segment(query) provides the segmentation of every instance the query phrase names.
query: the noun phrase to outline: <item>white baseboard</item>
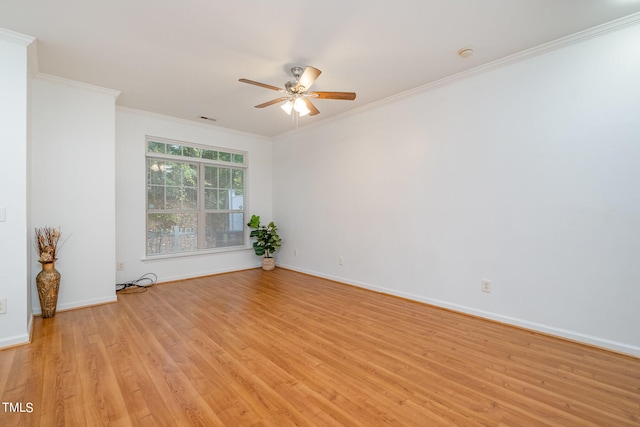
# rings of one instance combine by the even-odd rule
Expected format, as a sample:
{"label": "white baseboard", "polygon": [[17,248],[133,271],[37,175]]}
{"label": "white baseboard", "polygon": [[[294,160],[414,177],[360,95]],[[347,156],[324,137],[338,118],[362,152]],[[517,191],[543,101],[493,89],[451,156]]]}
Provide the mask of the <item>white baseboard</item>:
{"label": "white baseboard", "polygon": [[0,340],[0,349],[3,349],[19,345],[28,344],[30,341],[30,333],[29,332],[25,333],[4,338]]}
{"label": "white baseboard", "polygon": [[164,277],[157,283],[164,283],[195,278],[227,273],[251,269],[260,267],[261,263],[255,263],[255,262],[251,264],[232,267],[191,273],[190,274]]}
{"label": "white baseboard", "polygon": [[[58,304],[56,308],[56,312],[88,307],[98,305],[115,302],[117,302],[117,297],[115,294],[111,296],[101,298],[97,298],[86,300],[70,302],[66,303]],[[36,307],[32,307],[34,315],[41,315],[41,308],[38,304]]]}
{"label": "white baseboard", "polygon": [[[258,267],[261,265],[255,262],[254,264],[229,268],[206,271],[193,273],[186,275],[173,276],[169,277],[164,277],[160,283],[169,282],[225,273],[244,270]],[[60,303],[57,305],[56,312],[82,308],[109,303],[117,302],[117,295],[116,295],[106,297],[65,303]],[[35,315],[41,315],[41,308],[36,300],[36,306],[32,307],[33,313]]]}
{"label": "white baseboard", "polygon": [[462,313],[530,330],[605,349],[634,356],[640,358],[640,347],[633,345],[614,341],[599,337],[584,334],[526,320],[503,315],[443,301],[403,292],[396,290],[372,285],[362,282],[354,281],[340,277],[325,274],[284,264],[278,264],[280,267],[350,285],[386,294],[424,303]]}

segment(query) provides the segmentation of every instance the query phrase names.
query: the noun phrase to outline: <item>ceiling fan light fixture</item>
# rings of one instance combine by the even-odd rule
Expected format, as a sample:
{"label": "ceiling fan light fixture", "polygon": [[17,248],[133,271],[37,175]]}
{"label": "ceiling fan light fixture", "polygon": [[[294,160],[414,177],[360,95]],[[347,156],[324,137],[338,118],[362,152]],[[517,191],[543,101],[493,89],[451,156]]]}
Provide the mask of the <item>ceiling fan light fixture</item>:
{"label": "ceiling fan light fixture", "polygon": [[284,103],[281,107],[288,115],[291,115],[294,105],[293,101],[294,100],[290,99]]}
{"label": "ceiling fan light fixture", "polygon": [[302,98],[296,98],[294,102],[293,101],[293,106],[294,110],[298,112],[300,116],[304,116],[309,114],[311,112]]}
{"label": "ceiling fan light fixture", "polygon": [[309,115],[310,111],[305,102],[303,98],[297,97],[293,97],[285,102],[281,107],[283,111],[290,115],[295,111],[298,116],[302,116]]}

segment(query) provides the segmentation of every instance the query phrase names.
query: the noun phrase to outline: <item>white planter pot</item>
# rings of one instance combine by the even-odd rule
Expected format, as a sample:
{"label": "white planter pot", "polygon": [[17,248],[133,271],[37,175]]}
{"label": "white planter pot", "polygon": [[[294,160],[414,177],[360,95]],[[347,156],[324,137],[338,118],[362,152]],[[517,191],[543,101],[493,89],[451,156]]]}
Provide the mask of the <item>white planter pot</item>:
{"label": "white planter pot", "polygon": [[275,258],[271,257],[272,258],[263,257],[262,262],[262,269],[266,271],[273,270],[275,267]]}

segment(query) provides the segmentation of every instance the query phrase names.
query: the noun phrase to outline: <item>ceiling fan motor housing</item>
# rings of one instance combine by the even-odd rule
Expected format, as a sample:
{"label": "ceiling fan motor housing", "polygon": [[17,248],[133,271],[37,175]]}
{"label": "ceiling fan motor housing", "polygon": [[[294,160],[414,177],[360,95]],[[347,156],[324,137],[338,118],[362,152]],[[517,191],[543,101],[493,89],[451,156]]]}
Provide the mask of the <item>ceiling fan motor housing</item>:
{"label": "ceiling fan motor housing", "polygon": [[288,93],[294,93],[298,92],[295,90],[296,84],[297,86],[297,81],[290,81],[285,83],[285,88]]}

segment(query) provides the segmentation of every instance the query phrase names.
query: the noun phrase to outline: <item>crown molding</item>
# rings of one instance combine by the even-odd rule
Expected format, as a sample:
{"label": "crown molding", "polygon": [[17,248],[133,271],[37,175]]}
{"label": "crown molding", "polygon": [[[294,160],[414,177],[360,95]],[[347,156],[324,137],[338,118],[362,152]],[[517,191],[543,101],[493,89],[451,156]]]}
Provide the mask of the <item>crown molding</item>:
{"label": "crown molding", "polygon": [[86,90],[100,94],[113,97],[114,99],[118,97],[121,92],[116,90],[111,89],[89,84],[76,81],[60,77],[39,72],[35,75],[35,79],[42,80]]}
{"label": "crown molding", "polygon": [[276,140],[282,137],[307,131],[313,128],[354,115],[372,109],[424,93],[437,88],[442,87],[497,69],[538,56],[617,31],[640,24],[640,12],[593,27],[534,47],[475,67],[434,81],[423,85],[356,108],[317,122],[273,136]]}
{"label": "crown molding", "polygon": [[261,139],[267,141],[273,141],[272,137],[252,133],[223,127],[214,123],[203,122],[192,119],[187,119],[148,111],[120,105],[116,105],[116,111],[124,113],[146,117],[164,121],[168,121],[183,125],[192,126],[215,131],[234,135]]}
{"label": "crown molding", "polygon": [[479,74],[538,56],[595,38],[636,25],[640,24],[640,13],[636,13],[631,15],[578,32],[516,53],[488,63],[434,82],[420,87],[419,89],[428,89],[434,86],[440,86],[448,83],[448,80],[459,80],[474,75]]}
{"label": "crown molding", "polygon": [[16,32],[2,28],[0,28],[0,39],[3,40],[26,46],[28,46],[36,40],[36,38],[31,36],[26,35]]}
{"label": "crown molding", "polygon": [[387,104],[441,87],[491,71],[560,49],[630,27],[640,25],[640,12],[578,32],[516,53],[447,77],[442,78],[410,90],[396,94],[376,102],[368,104],[353,110],[347,111],[344,115],[355,113]]}

